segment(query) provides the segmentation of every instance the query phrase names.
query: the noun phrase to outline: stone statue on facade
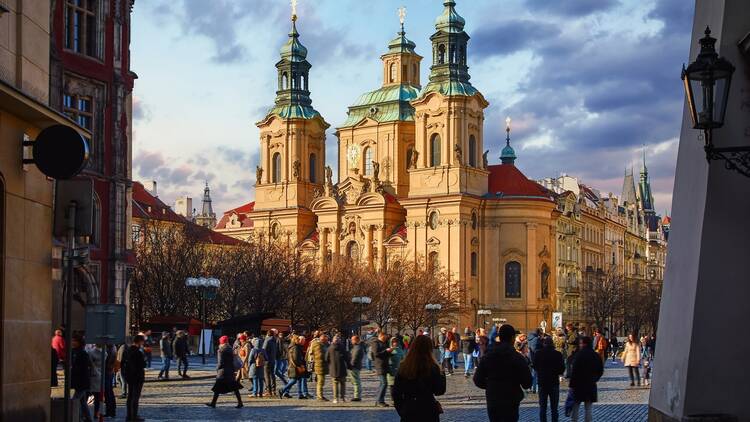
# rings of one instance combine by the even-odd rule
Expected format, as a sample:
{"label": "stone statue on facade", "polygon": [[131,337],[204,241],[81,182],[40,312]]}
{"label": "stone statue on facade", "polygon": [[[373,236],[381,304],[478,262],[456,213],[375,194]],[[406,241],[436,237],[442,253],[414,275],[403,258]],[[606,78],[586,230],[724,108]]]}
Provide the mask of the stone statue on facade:
{"label": "stone statue on facade", "polygon": [[373,176],[374,180],[379,180],[380,165],[381,164],[373,160],[372,162],[373,172]]}
{"label": "stone statue on facade", "polygon": [[263,168],[260,166],[256,166],[256,184],[261,184],[262,182]]}
{"label": "stone statue on facade", "polygon": [[483,161],[483,169],[485,169],[485,171],[488,167],[488,156],[489,150],[487,150],[483,153],[482,157]]}
{"label": "stone statue on facade", "polygon": [[459,144],[455,144],[454,147],[454,151],[458,164],[462,164],[462,149],[460,145]]}
{"label": "stone statue on facade", "polygon": [[411,161],[409,164],[409,168],[414,169],[418,168],[417,167],[418,158],[419,152],[413,149],[411,157]]}
{"label": "stone statue on facade", "polygon": [[301,164],[299,160],[295,160],[293,164],[293,176],[296,181],[299,181],[301,176]]}

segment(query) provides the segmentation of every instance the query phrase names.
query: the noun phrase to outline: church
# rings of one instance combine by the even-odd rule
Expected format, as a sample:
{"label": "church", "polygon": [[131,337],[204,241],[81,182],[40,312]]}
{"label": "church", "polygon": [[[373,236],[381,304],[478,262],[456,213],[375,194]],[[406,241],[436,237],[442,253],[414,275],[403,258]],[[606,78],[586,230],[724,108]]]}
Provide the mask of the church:
{"label": "church", "polygon": [[556,282],[556,221],[559,215],[553,193],[525,176],[514,164],[517,158],[510,140],[510,118],[506,123],[506,142],[498,164],[488,162],[493,152],[484,149],[484,111],[490,104],[469,80],[469,37],[454,0],[446,0],[435,22],[435,32],[431,37],[430,73],[427,82],[419,78],[424,58],[417,53],[415,43],[407,38],[401,13],[401,29],[382,55],[382,86],[361,96],[349,108],[347,119],[336,128],[338,180],[333,180],[333,170],[326,165],[325,131],[330,125],[313,106],[308,88],[311,66],[296,26],[297,16],[293,14],[291,31],[277,63],[278,88],[274,106],[257,125],[260,130],[260,162],[257,167],[256,200],[224,213],[215,230],[244,240],[263,235],[294,248],[321,267],[346,258],[377,269],[401,262],[417,262],[448,274],[462,294],[461,305],[465,311],[452,322],[477,326],[477,309],[491,309],[492,317],[504,319],[520,330],[532,329],[549,320],[555,307]]}

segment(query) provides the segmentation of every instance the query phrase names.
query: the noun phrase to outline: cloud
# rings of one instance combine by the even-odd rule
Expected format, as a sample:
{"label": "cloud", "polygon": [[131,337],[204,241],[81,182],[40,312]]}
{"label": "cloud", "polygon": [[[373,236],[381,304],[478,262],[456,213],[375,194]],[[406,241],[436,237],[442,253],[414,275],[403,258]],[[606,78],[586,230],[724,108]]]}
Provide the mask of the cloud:
{"label": "cloud", "polygon": [[532,11],[538,11],[569,17],[577,17],[589,15],[598,12],[606,11],[618,5],[620,1],[614,0],[526,0],[525,4],[528,9]]}
{"label": "cloud", "polygon": [[142,121],[147,122],[151,120],[151,110],[149,106],[145,104],[141,98],[137,96],[133,96],[132,113],[132,117],[134,121]]}
{"label": "cloud", "polygon": [[506,55],[527,48],[533,47],[546,40],[556,37],[560,34],[560,30],[556,25],[539,21],[523,20],[514,20],[482,25],[472,36],[471,53],[481,58],[486,58],[497,55]]}

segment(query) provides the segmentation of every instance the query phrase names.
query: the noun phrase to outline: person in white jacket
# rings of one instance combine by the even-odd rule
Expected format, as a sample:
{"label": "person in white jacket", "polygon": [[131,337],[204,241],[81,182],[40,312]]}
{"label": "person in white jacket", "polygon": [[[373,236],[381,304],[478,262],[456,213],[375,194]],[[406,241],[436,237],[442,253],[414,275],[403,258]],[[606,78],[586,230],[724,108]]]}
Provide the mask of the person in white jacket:
{"label": "person in white jacket", "polygon": [[641,348],[640,344],[633,334],[630,334],[627,341],[624,346],[624,350],[622,356],[622,362],[628,369],[630,381],[630,386],[634,386],[636,381],[639,387],[641,384],[639,370],[641,358]]}

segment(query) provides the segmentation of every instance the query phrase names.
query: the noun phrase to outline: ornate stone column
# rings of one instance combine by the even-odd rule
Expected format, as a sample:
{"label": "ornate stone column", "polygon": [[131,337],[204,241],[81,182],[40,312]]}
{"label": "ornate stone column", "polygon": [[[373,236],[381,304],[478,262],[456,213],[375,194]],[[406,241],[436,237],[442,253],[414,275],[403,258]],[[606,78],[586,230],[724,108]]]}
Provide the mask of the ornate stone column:
{"label": "ornate stone column", "polygon": [[326,258],[328,238],[328,229],[321,227],[319,233],[319,245],[318,256],[320,268],[324,268],[326,265]]}
{"label": "ornate stone column", "polygon": [[385,237],[385,232],[387,226],[383,225],[376,226],[377,234],[377,242],[378,260],[376,268],[381,269],[385,269],[386,264],[385,249],[384,245]]}

